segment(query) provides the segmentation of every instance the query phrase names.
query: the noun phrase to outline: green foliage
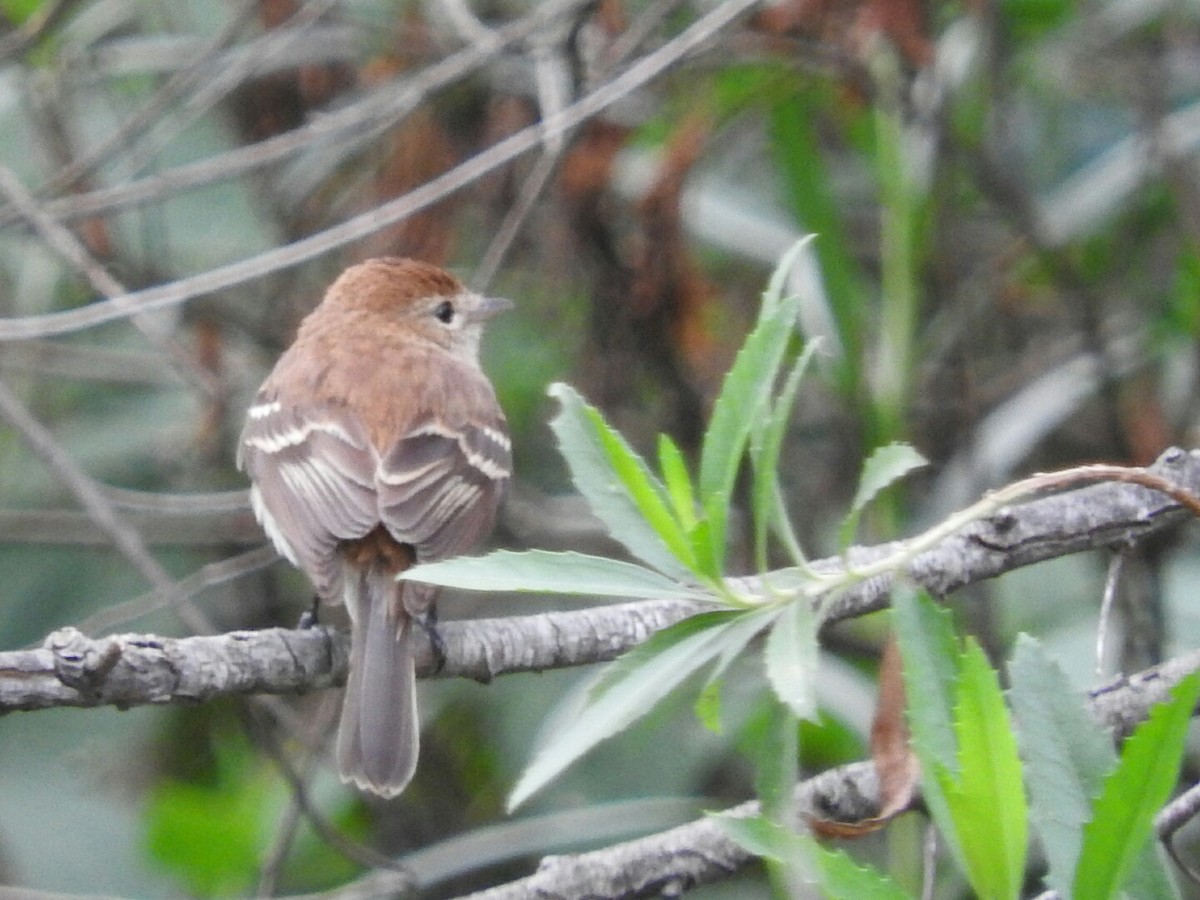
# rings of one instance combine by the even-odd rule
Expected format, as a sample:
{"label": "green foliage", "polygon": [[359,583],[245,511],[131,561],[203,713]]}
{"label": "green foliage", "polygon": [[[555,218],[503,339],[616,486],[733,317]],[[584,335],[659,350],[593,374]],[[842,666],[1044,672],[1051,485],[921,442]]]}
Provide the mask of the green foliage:
{"label": "green foliage", "polygon": [[1091,818],[1091,799],[1100,793],[1105,775],[1116,765],[1117,756],[1109,736],[1086,712],[1064,673],[1047,655],[1039,642],[1024,634],[1018,640],[1008,668],[1012,684],[1012,704],[1021,739],[1020,744],[1031,801],[1031,819],[1048,862],[1047,885],[1068,896],[1078,857],[1083,825]]}
{"label": "green foliage", "polygon": [[745,451],[756,423],[766,418],[775,385],[785,358],[785,354],[793,339],[798,303],[794,298],[781,299],[775,304],[769,291],[758,324],[747,338],[724,382],[704,437],[699,474],[699,494],[710,531],[710,540],[719,564],[723,567],[728,514],[737,477]]}
{"label": "green foliage", "polygon": [[1169,700],[1156,706],[1125,743],[1118,765],[1105,780],[1100,795],[1096,798],[1091,819],[1085,826],[1073,884],[1074,897],[1115,898],[1125,884],[1147,841],[1152,837],[1154,816],[1169,798],[1177,780],[1187,729],[1200,694],[1200,674],[1192,673],[1174,687]]}
{"label": "green foliage", "polygon": [[668,694],[699,671],[721,658],[730,659],[770,622],[773,611],[761,610],[746,614],[718,611],[694,616],[658,633],[611,665],[583,710],[561,728],[536,755],[515,786],[509,798],[509,808],[513,810],[598,743],[621,731],[645,715]]}
{"label": "green foliage", "polygon": [[[816,717],[817,623],[807,589],[814,581],[785,513],[778,476],[780,452],[799,388],[815,352],[815,341],[801,349],[795,336],[798,299],[784,295],[788,272],[808,242],[802,240],[784,256],[764,291],[760,315],[723,383],[701,449],[698,475],[694,481],[681,450],[665,435],[658,440],[658,472],[654,471],[606,421],[569,386],[558,384],[549,389],[561,408],[552,425],[576,486],[605,526],[643,565],[568,553],[498,551],[482,558],[451,560],[414,567],[403,577],[463,588],[652,598],[703,597],[744,609],[715,611],[690,618],[654,636],[608,668],[580,710],[564,717],[514,787],[508,803],[516,807],[599,743],[624,730],[688,680],[705,677],[694,708],[703,725],[716,732],[720,729],[722,681],[730,666],[754,638],[766,632],[763,654],[765,681],[777,699],[778,713],[756,757],[760,792],[779,821],[789,820],[783,802],[795,785],[798,722]],[[775,535],[798,567],[765,575],[757,585],[740,582],[735,590],[723,580],[734,487],[746,457],[754,468],[750,495],[756,558],[765,573],[768,537]],[[910,450],[895,445],[880,452],[867,467],[852,516],[857,516],[880,490],[913,467],[919,458]],[[776,877],[789,882],[796,873],[780,870]]]}
{"label": "green foliage", "polygon": [[442,586],[476,590],[510,591],[639,598],[678,598],[692,593],[693,589],[647,568],[626,562],[574,552],[555,552],[535,550],[518,552],[500,550],[483,557],[466,557],[420,565],[399,576]]}
{"label": "green foliage", "polygon": [[839,531],[839,543],[843,551],[848,548],[854,539],[862,512],[881,492],[914,470],[927,464],[926,460],[908,444],[892,443],[875,450],[866,460],[851,508]]}
{"label": "green foliage", "polygon": [[[950,626],[948,614],[916,590],[897,590],[894,602],[897,635],[904,660],[907,695],[922,699],[909,707],[914,748],[921,762],[923,796],[954,857],[979,897],[1018,897],[1025,879],[1026,825],[1031,818],[1049,862],[1048,883],[1063,896],[1110,898],[1121,896],[1176,897],[1178,893],[1152,844],[1153,819],[1176,785],[1188,724],[1200,693],[1200,675],[1190,675],[1173,688],[1171,700],[1158,706],[1126,742],[1118,762],[1105,734],[1089,719],[1063,674],[1032,638],[1021,636],[1012,663],[1012,707],[1022,735],[1021,762],[997,676],[977,644],[969,639],[961,648]],[[1027,777],[1033,801],[1032,815],[1027,815],[1023,781]]]}
{"label": "green foliage", "polygon": [[1026,847],[1026,803],[1015,739],[997,676],[978,646],[970,638],[961,650],[949,624],[948,615],[917,590],[897,590],[894,602],[897,635],[904,664],[907,697],[920,699],[909,704],[914,748],[921,763],[923,795],[953,855],[979,897],[1016,898],[1023,882]]}
{"label": "green foliage", "polygon": [[243,895],[257,880],[261,858],[268,845],[270,833],[287,793],[283,783],[269,776],[263,762],[242,739],[230,738],[214,745],[216,767],[213,779],[205,784],[171,781],[156,786],[146,817],[146,847],[156,862],[179,878],[190,894],[206,897]]}
{"label": "green foliage", "polygon": [[908,896],[895,882],[871,868],[861,866],[844,853],[828,849],[807,836],[799,834],[763,816],[737,816],[718,814],[712,817],[728,837],[753,854],[776,864],[784,864],[799,860],[808,874],[809,883],[820,885],[822,897],[832,900],[907,900]]}
{"label": "green foliage", "polygon": [[[596,410],[586,404],[578,394],[567,385],[554,384],[548,392],[560,402],[561,412],[550,424],[570,469],[574,484],[587,501],[592,511],[605,525],[614,539],[621,543],[637,558],[664,573],[680,580],[689,578],[692,570],[671,551],[671,537],[676,530],[667,526],[667,535],[661,534],[642,512],[643,507],[657,506],[655,500],[663,489],[629,447],[613,433]],[[661,518],[655,520],[660,527],[664,524]]]}

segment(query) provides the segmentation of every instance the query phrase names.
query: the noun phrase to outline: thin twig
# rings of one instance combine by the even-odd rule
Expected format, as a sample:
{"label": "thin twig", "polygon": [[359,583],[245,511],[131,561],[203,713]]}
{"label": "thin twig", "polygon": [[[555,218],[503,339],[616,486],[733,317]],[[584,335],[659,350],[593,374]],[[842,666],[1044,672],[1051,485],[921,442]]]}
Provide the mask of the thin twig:
{"label": "thin twig", "polygon": [[[44,214],[36,201],[8,166],[0,165],[0,191],[41,236],[48,246],[60,255],[98,291],[119,307],[125,305],[128,292],[87,250],[69,229]],[[174,341],[164,323],[132,309],[128,318],[166,358],[187,383],[201,390],[207,397],[215,396],[218,389],[211,374],[198,365],[192,355]]]}
{"label": "thin twig", "polygon": [[172,578],[150,553],[134,528],[124,521],[96,482],[82,470],[53,436],[29,411],[4,382],[0,380],[0,417],[4,418],[72,493],[99,527],[108,535],[114,546],[157,591],[178,601],[178,615],[194,632],[211,633],[213,629],[207,618],[182,595]]}
{"label": "thin twig", "polygon": [[78,309],[0,321],[0,340],[12,340],[68,333],[143,312],[161,309],[291,267],[368,236],[434,204],[539,145],[552,134],[563,133],[594,116],[704,46],[727,25],[757,4],[758,0],[725,0],[686,30],[550,120],[527,127],[402,196],[300,240],[191,277],[126,295],[121,306],[105,300]]}
{"label": "thin twig", "polygon": [[273,547],[264,545],[238,555],[207,564],[171,585],[169,590],[155,589],[138,597],[106,607],[85,619],[78,627],[86,633],[96,635],[107,633],[120,626],[160,610],[177,607],[209,588],[230,582],[271,565],[279,558]]}
{"label": "thin twig", "polygon": [[[237,178],[300,153],[311,152],[343,141],[360,142],[364,135],[391,127],[434,93],[467,76],[554,21],[591,1],[587,0],[558,0],[554,3],[538,5],[528,16],[494,30],[495,41],[472,44],[443,58],[414,75],[406,74],[381,85],[359,101],[330,112],[322,113],[303,126],[244,147],[240,147],[191,164],[183,165],[131,183],[46,201],[43,210],[56,219],[67,221],[158,201],[187,190]],[[0,226],[11,224],[18,217],[0,208]]]}

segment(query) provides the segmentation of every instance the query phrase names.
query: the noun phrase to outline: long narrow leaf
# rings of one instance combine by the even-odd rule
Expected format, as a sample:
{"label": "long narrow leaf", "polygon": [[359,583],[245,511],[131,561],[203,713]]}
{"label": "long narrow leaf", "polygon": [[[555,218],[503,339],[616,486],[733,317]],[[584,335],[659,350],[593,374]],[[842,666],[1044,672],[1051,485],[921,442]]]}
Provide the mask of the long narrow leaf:
{"label": "long narrow leaf", "polygon": [[658,448],[659,464],[669,497],[673,505],[676,517],[684,528],[689,530],[695,527],[697,519],[697,510],[695,494],[685,459],[679,448],[668,434],[659,434]]}
{"label": "long narrow leaf", "polygon": [[1105,776],[1115,767],[1118,759],[1110,738],[1085,710],[1078,692],[1072,688],[1064,671],[1051,660],[1037,640],[1025,634],[1019,635],[1009,668],[1012,700],[1031,803],[1031,817],[1048,862],[1047,884],[1064,896],[1069,896],[1082,840],[1082,829],[1091,816],[1091,800],[1100,793]]}
{"label": "long narrow leaf", "polygon": [[787,348],[794,334],[798,302],[794,297],[780,301],[774,312],[763,314],[755,328],[747,338],[724,381],[711,418],[702,447],[699,482],[702,504],[709,521],[713,543],[720,561],[725,547],[727,515],[736,478],[754,423],[763,417]]}
{"label": "long narrow leaf", "polygon": [[1200,692],[1200,675],[1192,673],[1174,687],[1169,700],[1156,706],[1125,743],[1118,766],[1105,781],[1103,790],[1094,805],[1092,818],[1084,828],[1084,838],[1076,869],[1073,897],[1108,898],[1117,896],[1152,832],[1154,816],[1169,797],[1177,781],[1188,726]]}
{"label": "long narrow leaf", "polygon": [[689,569],[677,557],[660,534],[648,521],[611,462],[609,450],[588,413],[588,406],[579,394],[566,384],[556,383],[547,392],[561,403],[561,412],[550,423],[570,469],[573,481],[595,515],[604,523],[611,535],[635,556],[666,575],[681,580],[692,578]]}
{"label": "long narrow leaf", "polygon": [[965,870],[966,864],[954,827],[947,790],[958,773],[958,748],[954,725],[959,649],[948,612],[937,607],[929,596],[902,582],[893,592],[893,619],[903,664],[906,697],[920,699],[909,702],[908,711],[914,749],[920,761],[923,797],[944,835],[953,855]]}
{"label": "long narrow leaf", "polygon": [[802,597],[786,605],[768,635],[764,653],[767,678],[775,693],[798,718],[811,719],[815,717],[817,707],[815,689],[819,655],[816,627],[816,618],[807,599]]}
{"label": "long narrow leaf", "polygon": [[518,781],[509,798],[508,807],[513,810],[599,743],[618,733],[649,712],[670,692],[720,655],[730,645],[744,645],[768,620],[752,614],[711,613],[685,620],[654,636],[653,642],[636,649],[617,662],[597,686],[590,703],[537,753]]}
{"label": "long narrow leaf", "polygon": [[418,565],[403,573],[400,578],[449,587],[477,590],[552,593],[558,594],[661,599],[677,598],[688,595],[689,589],[653,570],[627,562],[573,552],[557,552],[534,550],[519,552],[498,550],[481,557],[461,557]]}
{"label": "long narrow leaf", "polygon": [[[756,559],[760,573],[767,571],[767,540],[769,528],[773,525],[786,534],[793,533],[785,511],[776,501],[779,495],[778,465],[786,431],[800,384],[820,341],[809,341],[793,366],[765,421],[758,423],[755,438],[751,444],[751,458],[754,469],[754,482],[752,502],[754,525]],[[793,560],[798,564],[803,560]]]}
{"label": "long narrow leaf", "polygon": [[953,819],[953,827],[966,864],[968,878],[978,896],[1017,899],[1024,879],[1027,838],[1027,808],[1016,741],[997,675],[978,644],[968,637],[956,690],[955,730],[958,741],[959,770],[946,794]]}
{"label": "long narrow leaf", "polygon": [[774,269],[763,294],[761,313],[767,315],[774,314],[785,296],[785,288],[792,270],[800,256],[815,239],[816,234],[808,234],[795,242],[783,253]]}
{"label": "long narrow leaf", "polygon": [[844,551],[853,541],[861,514],[868,504],[883,490],[917,468],[927,465],[925,458],[909,445],[901,443],[892,443],[876,449],[866,460],[851,509],[839,530],[839,544]]}
{"label": "long narrow leaf", "polygon": [[612,467],[645,520],[654,530],[678,561],[682,562],[689,570],[696,571],[695,557],[684,530],[668,503],[666,490],[639,455],[629,446],[622,436],[611,427],[594,407],[585,404],[584,413],[591,422]]}

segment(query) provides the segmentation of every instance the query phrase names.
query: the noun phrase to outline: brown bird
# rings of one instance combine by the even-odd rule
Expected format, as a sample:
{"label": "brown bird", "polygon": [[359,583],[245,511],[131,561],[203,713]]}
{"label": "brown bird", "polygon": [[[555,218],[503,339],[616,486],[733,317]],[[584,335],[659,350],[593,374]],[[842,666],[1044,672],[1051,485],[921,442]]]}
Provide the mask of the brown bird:
{"label": "brown bird", "polygon": [[395,577],[414,563],[451,557],[474,547],[491,529],[512,465],[505,419],[478,357],[483,322],[512,303],[471,293],[455,277],[435,266],[410,259],[380,258],[351,267],[332,283],[320,305],[302,322],[296,338],[261,387],[248,413],[238,450],[238,466],[250,476],[253,511],[279,552],[308,575],[322,601],[345,602],[351,623],[351,659],[337,742],[337,762],[343,780],[388,798],[399,793],[412,778],[418,757],[419,733],[411,623],[431,611],[434,588]]}

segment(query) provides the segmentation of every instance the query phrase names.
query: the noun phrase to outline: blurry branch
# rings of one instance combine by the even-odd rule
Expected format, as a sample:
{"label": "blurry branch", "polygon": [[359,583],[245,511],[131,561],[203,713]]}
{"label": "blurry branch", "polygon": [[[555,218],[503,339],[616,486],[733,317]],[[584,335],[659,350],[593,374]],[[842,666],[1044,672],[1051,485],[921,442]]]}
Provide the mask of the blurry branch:
{"label": "blurry branch", "polygon": [[[141,540],[150,545],[227,546],[234,544],[259,544],[262,540],[262,532],[249,516],[221,516],[201,519],[186,515],[166,515],[143,511],[125,517],[128,523],[139,535]],[[91,515],[72,510],[50,509],[0,509],[0,533],[3,543],[29,543],[85,546],[108,545],[112,542],[106,531],[99,527]]]}
{"label": "blurry branch", "polygon": [[725,0],[680,33],[553,117],[527,127],[407,193],[334,226],[278,248],[180,280],[127,294],[117,303],[109,299],[67,311],[0,320],[0,340],[14,340],[68,333],[132,315],[170,306],[288,268],[376,232],[430,206],[534,148],[589,119],[642,86],[705,45],[727,25],[756,5],[757,0]]}
{"label": "blurry branch", "polygon": [[59,193],[75,185],[119,154],[130,150],[133,139],[144,139],[150,134],[155,121],[174,106],[187,91],[200,87],[206,79],[213,79],[212,63],[216,55],[229,45],[250,20],[255,10],[254,4],[247,4],[232,14],[226,25],[215,34],[186,65],[173,75],[124,122],[85,156],[77,159],[56,173],[40,190],[43,195]]}
{"label": "blurry branch", "polygon": [[184,383],[177,372],[157,353],[122,348],[89,346],[52,341],[26,341],[6,346],[0,358],[0,373],[13,372],[87,381],[178,387]]}
{"label": "blurry branch", "polygon": [[[566,16],[585,6],[588,0],[559,0],[552,4],[540,4],[530,15],[489,32],[494,39],[477,42],[449,55],[414,75],[407,74],[382,84],[362,98],[332,112],[317,114],[309,124],[267,139],[128,183],[45,202],[45,214],[60,220],[70,220],[163,200],[174,194],[215,182],[233,179],[304,152],[310,152],[340,141],[359,141],[392,126],[436,93],[479,69],[521,41],[542,30],[562,16]],[[18,218],[11,211],[0,209],[0,225],[10,224]]]}
{"label": "blurry branch", "polygon": [[272,547],[260,546],[252,550],[205,565],[165,588],[152,590],[139,597],[101,609],[79,624],[88,633],[104,632],[124,623],[168,607],[178,607],[209,588],[231,582],[273,564],[278,558]]}
{"label": "blurry branch", "polygon": [[[266,631],[174,640],[136,634],[92,641],[71,628],[50,636],[44,649],[0,653],[0,710],[115,704],[121,706],[200,698],[222,693],[287,693],[339,683],[344,677],[346,637],[323,627],[305,631]],[[906,574],[936,596],[1038,561],[1082,551],[1128,545],[1181,521],[1186,515],[1178,502],[1139,485],[1106,482],[1031,501],[973,523],[911,561]],[[527,616],[442,623],[438,628],[445,645],[445,664],[438,670],[427,637],[418,654],[422,676],[464,677],[485,681],[502,674],[574,666],[610,660],[644,641],[649,635],[709,606],[697,600],[633,602]],[[885,608],[893,579],[880,576],[865,581],[830,600],[822,611],[827,624]],[[1149,470],[1181,491],[1200,494],[1200,454],[1171,450]],[[896,551],[896,542],[872,547],[853,547],[846,556],[811,563],[822,573],[863,566]],[[172,582],[162,595],[171,597],[181,586]],[[74,673],[65,683],[58,675],[73,667]]]}
{"label": "blurry branch", "polygon": [[[549,857],[542,861],[535,875],[472,894],[460,900],[533,900],[544,897],[589,897],[598,900],[680,896],[685,890],[728,877],[758,858],[728,838],[713,818],[705,817],[672,829],[587,853]],[[803,814],[846,821],[861,821],[871,818],[877,809],[878,779],[873,763],[860,762],[828,770],[796,786],[797,808]],[[760,802],[751,800],[723,812],[732,817],[750,817],[760,814]]]}
{"label": "blurry branch", "polygon": [[[87,250],[82,243],[64,226],[45,215],[19,179],[8,167],[0,165],[0,192],[34,228],[45,242],[96,290],[119,308],[125,304],[128,291]],[[165,356],[190,385],[200,388],[206,396],[214,396],[219,392],[212,375],[199,366],[190,354],[171,337],[169,323],[132,310],[129,317],[134,326]]]}
{"label": "blurry branch", "polygon": [[139,534],[121,516],[110,499],[99,486],[70,456],[49,431],[36,419],[7,385],[0,381],[0,414],[82,505],[85,511],[116,548],[156,590],[166,595],[179,598],[178,613],[185,623],[195,632],[211,632],[212,628],[203,614],[188,604],[169,574],[149,552]]}

